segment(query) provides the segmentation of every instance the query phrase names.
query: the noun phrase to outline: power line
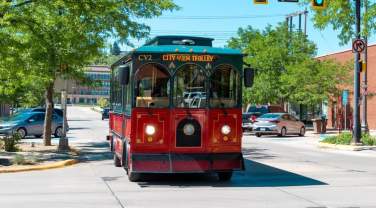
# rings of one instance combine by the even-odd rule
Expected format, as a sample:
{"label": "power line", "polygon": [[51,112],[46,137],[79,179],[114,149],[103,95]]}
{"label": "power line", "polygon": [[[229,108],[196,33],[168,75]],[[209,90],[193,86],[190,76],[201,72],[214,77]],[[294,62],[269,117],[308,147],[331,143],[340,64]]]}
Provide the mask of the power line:
{"label": "power line", "polygon": [[189,20],[209,20],[228,19],[246,19],[265,18],[270,18],[287,16],[284,14],[277,14],[273,15],[251,15],[233,16],[164,16],[157,18],[160,19],[169,19],[174,20],[178,19]]}

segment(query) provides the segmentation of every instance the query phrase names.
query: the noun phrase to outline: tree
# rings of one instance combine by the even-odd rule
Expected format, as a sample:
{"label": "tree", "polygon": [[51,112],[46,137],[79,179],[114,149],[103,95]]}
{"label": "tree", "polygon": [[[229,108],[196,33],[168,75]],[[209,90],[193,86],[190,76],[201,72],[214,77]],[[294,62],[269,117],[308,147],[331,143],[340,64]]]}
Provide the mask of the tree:
{"label": "tree", "polygon": [[295,32],[289,35],[286,26],[282,24],[273,29],[270,25],[263,31],[256,30],[250,26],[244,29],[240,28],[238,31],[238,37],[231,38],[228,42],[228,47],[241,49],[247,55],[244,61],[256,69],[256,75],[254,85],[251,89],[244,89],[243,97],[245,102],[249,102],[261,104],[270,103],[279,103],[283,101],[289,96],[287,92],[283,91],[282,84],[280,77],[286,70],[286,68],[308,58],[314,56],[316,52],[316,48],[314,44],[306,39],[301,33]]}
{"label": "tree", "polygon": [[[355,22],[355,1],[351,0],[331,0],[327,2],[327,8],[323,10],[314,10],[314,16],[313,20],[314,22],[314,26],[322,30],[331,25],[334,31],[339,31],[338,37],[341,41],[340,44],[342,45],[347,43],[355,37],[355,30],[354,26]],[[367,14],[362,15],[362,20],[363,26],[362,36],[368,36],[376,32],[376,3],[372,3],[368,0],[362,0],[363,6],[366,2],[368,5],[368,10]]]}
{"label": "tree", "polygon": [[99,98],[98,103],[99,107],[104,108],[108,107],[109,104],[108,99],[101,97],[103,98]]}
{"label": "tree", "polygon": [[111,54],[115,56],[119,56],[121,52],[120,48],[117,42],[116,41],[112,44],[114,45],[111,47]]}
{"label": "tree", "polygon": [[250,89],[243,89],[243,100],[247,103],[265,104],[272,103],[281,103],[288,101],[300,104],[311,105],[318,104],[325,100],[338,95],[340,91],[339,88],[347,83],[350,67],[341,65],[331,61],[319,61],[315,59],[317,49],[314,43],[310,41],[300,32],[296,32],[288,33],[285,25],[281,24],[275,28],[269,26],[263,31],[256,30],[251,27],[244,29],[240,28],[238,32],[238,36],[229,40],[228,45],[233,48],[239,48],[246,54],[245,61],[253,67],[256,71],[254,86]]}
{"label": "tree", "polygon": [[[32,69],[37,78],[46,81],[44,86],[46,105],[46,113],[44,131],[44,145],[51,145],[51,122],[53,103],[54,83],[57,77],[61,77],[65,79],[73,78],[78,74],[83,74],[83,68],[101,54],[101,50],[109,38],[115,38],[121,43],[128,43],[128,37],[144,38],[148,35],[149,27],[144,24],[139,23],[133,18],[150,18],[161,15],[163,11],[176,9],[178,7],[170,0],[164,0],[152,1],[148,0],[132,1],[123,1],[103,0],[99,3],[95,0],[78,1],[58,0],[53,1],[47,0],[10,0],[0,2],[0,37],[4,39],[1,44],[10,47],[24,48],[25,52],[16,56],[28,56],[32,62],[25,62],[24,66],[33,65]],[[24,69],[28,67],[20,67]]]}

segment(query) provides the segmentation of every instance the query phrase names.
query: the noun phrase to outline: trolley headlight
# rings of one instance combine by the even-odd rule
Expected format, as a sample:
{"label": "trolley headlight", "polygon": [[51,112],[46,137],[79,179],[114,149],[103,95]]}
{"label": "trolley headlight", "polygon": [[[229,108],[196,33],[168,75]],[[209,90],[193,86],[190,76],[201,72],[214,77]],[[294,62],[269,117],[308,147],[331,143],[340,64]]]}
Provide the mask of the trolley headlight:
{"label": "trolley headlight", "polygon": [[190,136],[194,134],[195,130],[194,126],[191,124],[185,124],[183,128],[183,130],[184,134]]}
{"label": "trolley headlight", "polygon": [[222,134],[227,135],[231,132],[231,130],[230,126],[226,125],[223,125],[221,129]]}
{"label": "trolley headlight", "polygon": [[152,125],[147,125],[146,124],[145,133],[150,136],[154,135],[156,130],[154,126]]}

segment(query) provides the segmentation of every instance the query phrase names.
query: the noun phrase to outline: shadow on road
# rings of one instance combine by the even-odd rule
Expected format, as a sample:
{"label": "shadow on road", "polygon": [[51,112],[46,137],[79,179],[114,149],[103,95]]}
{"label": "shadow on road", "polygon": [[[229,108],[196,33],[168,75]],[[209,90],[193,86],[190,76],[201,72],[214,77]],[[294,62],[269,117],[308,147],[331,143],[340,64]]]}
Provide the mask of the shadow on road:
{"label": "shadow on road", "polygon": [[83,144],[78,146],[80,150],[80,159],[82,162],[97,161],[107,160],[112,159],[113,155],[110,151],[108,142],[104,141],[105,142],[92,142]]}
{"label": "shadow on road", "polygon": [[277,168],[251,160],[245,159],[246,172],[235,172],[235,173],[231,181],[227,182],[219,182],[215,174],[147,174],[143,175],[143,182],[138,183],[140,187],[170,186],[183,187],[208,186],[213,187],[274,187],[297,186],[308,186],[327,185],[326,183],[301,175],[281,169]]}
{"label": "shadow on road", "polygon": [[[177,174],[142,174],[142,181],[137,184],[141,187],[156,187],[160,186],[193,187],[198,186],[221,187],[273,187],[296,186],[307,186],[328,185],[325,183],[312,178],[285,170],[274,167],[248,159],[244,159],[246,170],[244,171],[235,172],[231,181],[227,182],[222,182],[218,181],[217,175],[213,173],[211,174],[187,174],[183,173]],[[105,142],[97,142],[87,143],[79,146],[81,150],[80,159],[84,162],[110,160],[113,156],[109,149],[108,143],[104,141]],[[250,149],[244,149],[243,152],[245,157],[250,156],[254,159],[268,159],[276,157],[263,152],[267,149],[255,148]],[[112,178],[109,180],[117,180],[117,178]]]}

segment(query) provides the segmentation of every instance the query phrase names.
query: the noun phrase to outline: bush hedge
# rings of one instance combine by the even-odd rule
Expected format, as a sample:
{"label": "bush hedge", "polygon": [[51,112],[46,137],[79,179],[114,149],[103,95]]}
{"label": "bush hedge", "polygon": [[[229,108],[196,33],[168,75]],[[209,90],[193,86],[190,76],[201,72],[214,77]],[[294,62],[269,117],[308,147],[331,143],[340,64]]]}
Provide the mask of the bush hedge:
{"label": "bush hedge", "polygon": [[[350,133],[340,133],[339,135],[327,137],[323,140],[321,142],[333,144],[350,145],[352,140],[352,134]],[[361,142],[365,145],[369,146],[373,146],[376,145],[376,137],[369,134],[362,134]]]}

